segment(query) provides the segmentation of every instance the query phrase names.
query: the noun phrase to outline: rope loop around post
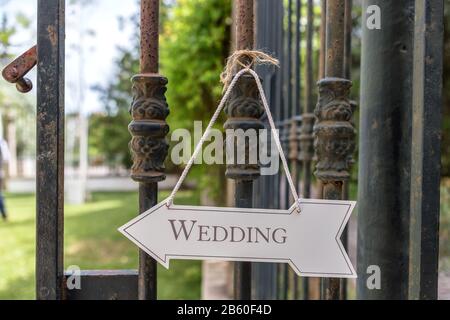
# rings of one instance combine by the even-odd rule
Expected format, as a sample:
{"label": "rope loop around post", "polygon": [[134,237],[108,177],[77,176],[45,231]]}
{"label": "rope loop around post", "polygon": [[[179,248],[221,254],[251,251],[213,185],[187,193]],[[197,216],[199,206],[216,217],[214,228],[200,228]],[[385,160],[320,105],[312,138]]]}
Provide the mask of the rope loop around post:
{"label": "rope loop around post", "polygon": [[[225,92],[204,133],[197,145],[194,151],[170,195],[167,199],[166,205],[169,207],[173,204],[173,200],[177,192],[181,186],[200,151],[204,142],[209,135],[214,124],[220,115],[223,108],[238,80],[243,74],[248,73],[252,75],[256,82],[257,86],[271,129],[283,166],[293,197],[296,203],[297,211],[301,212],[298,194],[290,173],[288,164],[280,142],[279,136],[267,101],[261,81],[258,75],[251,67],[258,64],[266,64],[278,66],[278,60],[263,52],[246,50],[239,50],[232,54],[228,60],[224,71],[221,75],[221,80],[224,85]],[[233,76],[234,70],[239,66],[243,68]],[[246,62],[241,61],[245,58],[250,60]]]}
{"label": "rope loop around post", "polygon": [[263,52],[254,50],[236,50],[231,56],[227,58],[227,62],[224,71],[220,74],[220,79],[224,86],[223,88],[223,92],[226,92],[232,80],[237,68],[250,69],[256,65],[270,65],[279,66],[279,61],[275,58]]}

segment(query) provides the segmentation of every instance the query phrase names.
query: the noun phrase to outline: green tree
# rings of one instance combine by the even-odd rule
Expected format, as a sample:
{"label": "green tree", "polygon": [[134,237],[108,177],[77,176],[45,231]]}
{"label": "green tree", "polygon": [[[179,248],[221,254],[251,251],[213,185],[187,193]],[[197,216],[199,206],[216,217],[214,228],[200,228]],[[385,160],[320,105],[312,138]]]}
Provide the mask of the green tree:
{"label": "green tree", "polygon": [[[179,128],[193,129],[193,120],[200,120],[206,123],[211,117],[220,98],[222,89],[219,78],[229,52],[231,16],[231,0],[179,0],[172,4],[165,3],[161,10],[160,57],[161,73],[169,79],[167,98],[171,111],[167,120],[172,130]],[[131,47],[120,48],[120,57],[117,61],[116,75],[106,88],[100,88],[105,106],[104,119],[92,119],[90,127],[91,138],[91,152],[103,153],[110,159],[119,159],[123,164],[130,165],[130,157],[127,145],[130,139],[127,129],[131,117],[127,114],[131,101],[131,85],[130,78],[139,71],[139,49],[138,14],[129,19],[136,27],[135,40]],[[223,168],[197,166],[193,173],[203,185],[213,186],[211,196],[224,195],[218,192],[223,181],[213,184],[205,178],[205,171],[211,172],[207,176],[217,176],[217,169],[223,171]],[[98,120],[110,127],[117,126],[116,130],[102,125],[99,125]],[[168,170],[174,169],[167,160]],[[221,121],[216,126],[221,127]],[[219,176],[224,178],[223,172]]]}
{"label": "green tree", "polygon": [[[168,121],[172,130],[178,128],[186,128],[192,132],[194,120],[203,122],[203,128],[205,128],[212,116],[221,97],[222,89],[219,79],[220,74],[224,67],[225,62],[230,52],[231,0],[178,0],[170,19],[165,26],[161,41],[161,66],[163,74],[169,78],[167,97],[171,111]],[[198,184],[197,190],[202,190],[217,204],[223,204],[225,199],[225,184],[224,165],[199,165],[194,167],[189,177],[195,177]],[[223,119],[219,119],[215,126],[222,129]]]}
{"label": "green tree", "polygon": [[229,54],[231,15],[231,0],[179,0],[173,10],[172,18],[166,24],[161,40],[161,65],[163,73],[169,80],[167,98],[173,110],[168,121],[175,126],[191,129],[193,120],[209,120],[214,111],[222,91],[222,87],[219,81],[219,75],[223,69],[226,58]]}

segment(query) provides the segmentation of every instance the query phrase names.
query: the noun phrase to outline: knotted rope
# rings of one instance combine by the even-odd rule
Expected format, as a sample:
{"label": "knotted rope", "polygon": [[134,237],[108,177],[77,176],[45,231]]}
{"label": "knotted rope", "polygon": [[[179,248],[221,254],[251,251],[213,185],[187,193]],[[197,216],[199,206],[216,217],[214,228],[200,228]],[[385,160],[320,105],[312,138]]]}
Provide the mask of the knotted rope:
{"label": "knotted rope", "polygon": [[240,67],[243,69],[250,69],[257,65],[270,65],[279,66],[279,61],[275,58],[265,53],[260,51],[250,50],[236,50],[231,56],[227,58],[227,62],[223,72],[220,74],[220,79],[224,86],[223,89],[223,93],[227,90],[233,78],[233,74],[236,73],[238,68]]}
{"label": "knotted rope", "polygon": [[[283,166],[293,197],[295,200],[298,213],[300,209],[299,197],[292,179],[286,159],[280,142],[278,133],[259,77],[255,71],[250,68],[258,65],[265,64],[279,66],[278,60],[263,52],[247,50],[240,50],[235,52],[227,59],[227,63],[225,68],[221,75],[221,81],[224,85],[224,94],[203,135],[197,145],[193,153],[175,186],[167,200],[166,205],[170,207],[173,203],[175,195],[181,186],[200,151],[204,142],[209,135],[213,126],[220,114],[234,87],[241,76],[246,73],[251,74],[255,80],[259,91],[260,97],[266,113],[271,129]],[[233,76],[236,69],[243,68]]]}

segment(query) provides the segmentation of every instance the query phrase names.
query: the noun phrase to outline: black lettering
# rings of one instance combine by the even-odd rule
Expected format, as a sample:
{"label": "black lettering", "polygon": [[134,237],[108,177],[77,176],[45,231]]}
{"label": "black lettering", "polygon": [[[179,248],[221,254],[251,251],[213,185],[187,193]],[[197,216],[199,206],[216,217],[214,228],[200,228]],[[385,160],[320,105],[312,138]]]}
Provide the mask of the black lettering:
{"label": "black lettering", "polygon": [[[233,226],[230,227],[231,231],[231,242],[241,242],[245,237],[245,233],[243,229],[239,227]],[[239,240],[235,240],[235,233],[234,231],[236,230],[240,230],[241,234],[241,239]]]}
{"label": "black lettering", "polygon": [[[209,237],[208,239],[203,239],[203,236],[208,234],[208,229],[210,228],[209,226],[201,225],[199,227],[199,237],[198,241],[210,241]],[[202,230],[205,229],[207,230]]]}
{"label": "black lettering", "polygon": [[[213,226],[213,241],[216,242],[222,242],[226,240],[228,236],[228,232],[224,227],[220,226]],[[223,238],[219,240],[218,237],[218,229],[223,231]]]}
{"label": "black lettering", "polygon": [[251,243],[252,243],[252,231],[253,227],[247,227],[248,231],[248,241],[246,242]]}
{"label": "black lettering", "polygon": [[178,240],[178,238],[181,232],[181,230],[183,231],[185,238],[185,240],[189,240],[190,235],[194,226],[197,222],[198,221],[192,220],[191,219],[192,224],[188,234],[185,224],[186,220],[178,220],[181,224],[181,226],[177,231],[175,227],[175,221],[177,221],[177,220],[168,220],[170,223],[171,224],[175,239]]}
{"label": "black lettering", "polygon": [[268,244],[270,237],[270,228],[266,228],[267,230],[267,235],[264,235],[262,231],[258,228],[254,228],[256,229],[256,238],[255,242],[258,243],[259,243],[258,240],[258,234],[260,234]]}
{"label": "black lettering", "polygon": [[[286,243],[287,236],[286,235],[287,232],[286,229],[280,228],[278,228],[273,231],[272,236],[273,241],[279,244],[283,244]],[[276,235],[278,231],[282,231],[284,235],[282,236],[281,237],[281,241],[280,239],[278,240],[276,239]]]}

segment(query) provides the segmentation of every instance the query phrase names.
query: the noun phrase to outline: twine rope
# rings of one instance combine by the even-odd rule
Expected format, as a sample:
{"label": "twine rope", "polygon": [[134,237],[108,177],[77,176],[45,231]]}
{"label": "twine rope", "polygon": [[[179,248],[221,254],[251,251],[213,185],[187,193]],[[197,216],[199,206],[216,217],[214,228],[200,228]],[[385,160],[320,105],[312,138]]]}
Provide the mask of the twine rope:
{"label": "twine rope", "polygon": [[233,78],[234,73],[238,67],[242,67],[244,69],[250,69],[256,65],[273,65],[279,67],[279,61],[275,58],[265,53],[260,51],[250,50],[236,50],[227,60],[226,67],[219,77],[224,86],[223,88],[223,92],[226,92]]}
{"label": "twine rope", "polygon": [[[258,51],[240,50],[234,53],[228,60],[224,71],[221,76],[221,80],[224,85],[225,92],[203,135],[199,141],[192,155],[183,171],[170,195],[167,199],[166,205],[169,207],[173,204],[173,200],[177,192],[180,188],[195,160],[201,150],[203,144],[209,135],[212,128],[223,108],[238,80],[243,74],[248,73],[255,79],[259,92],[271,129],[282,163],[291,192],[296,203],[297,211],[301,212],[298,194],[290,173],[286,158],[281,145],[278,133],[266,98],[262,84],[257,73],[251,67],[258,64],[269,64],[278,66],[278,60],[264,53]],[[243,67],[233,78],[233,71],[239,66]],[[247,59],[247,63],[242,62],[243,58]]]}

